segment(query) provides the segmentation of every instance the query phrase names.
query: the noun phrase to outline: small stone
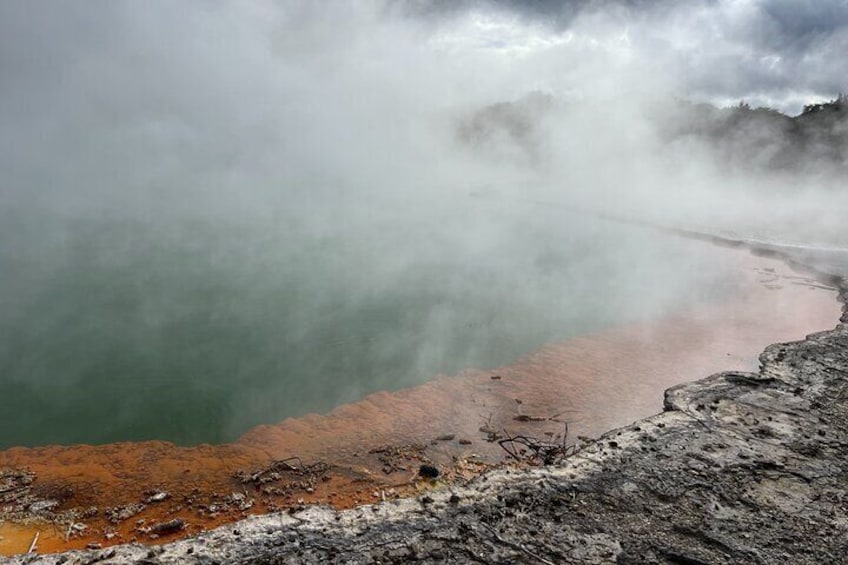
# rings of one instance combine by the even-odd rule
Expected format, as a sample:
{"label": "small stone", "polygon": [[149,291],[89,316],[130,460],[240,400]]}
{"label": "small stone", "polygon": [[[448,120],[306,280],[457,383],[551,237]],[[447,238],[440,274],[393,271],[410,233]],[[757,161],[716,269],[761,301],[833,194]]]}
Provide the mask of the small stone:
{"label": "small stone", "polygon": [[161,491],[163,492],[158,492],[152,495],[147,499],[147,503],[155,503],[163,501],[171,497],[168,492]]}
{"label": "small stone", "polygon": [[422,464],[419,469],[419,476],[430,479],[434,479],[439,477],[440,471],[434,466],[426,464]]}
{"label": "small stone", "polygon": [[151,528],[151,539],[154,535],[157,536],[166,535],[182,531],[186,526],[185,521],[179,518],[167,522],[159,523]]}
{"label": "small stone", "polygon": [[29,506],[28,511],[35,513],[48,510],[51,510],[59,505],[59,502],[55,500],[42,500],[33,503]]}

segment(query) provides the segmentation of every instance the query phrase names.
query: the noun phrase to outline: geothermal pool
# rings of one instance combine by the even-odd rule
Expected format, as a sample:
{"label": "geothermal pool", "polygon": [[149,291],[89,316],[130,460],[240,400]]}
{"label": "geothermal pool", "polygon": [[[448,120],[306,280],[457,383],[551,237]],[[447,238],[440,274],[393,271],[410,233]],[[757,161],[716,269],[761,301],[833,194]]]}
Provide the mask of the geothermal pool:
{"label": "geothermal pool", "polygon": [[[31,476],[33,481],[3,492],[0,555],[26,551],[37,533],[40,552],[135,541],[157,544],[175,537],[150,538],[138,524],[184,519],[186,536],[256,513],[314,503],[345,507],[416,493],[415,471],[422,462],[438,465],[448,480],[460,480],[510,458],[486,430],[558,441],[568,423],[569,445],[662,410],[663,389],[723,370],[757,370],[759,353],[770,343],[794,340],[837,323],[841,307],[830,284],[773,258],[609,222],[528,215],[525,224],[505,227],[499,245],[459,238],[440,240],[452,224],[395,231],[393,239],[362,235],[323,240],[323,253],[304,251],[317,240],[300,235],[301,263],[287,261],[298,250],[285,238],[257,243],[245,235],[239,240],[199,239],[183,262],[174,259],[190,240],[183,238],[146,255],[161,233],[121,240],[117,233],[80,242],[65,267],[85,281],[45,276],[43,293],[24,293],[33,308],[16,341],[41,367],[54,366],[56,379],[21,387],[25,373],[4,373],[2,434],[7,445],[84,442],[103,444],[13,447],[0,451],[2,478]],[[281,476],[267,484],[243,483],[243,478],[277,465],[284,460]],[[18,497],[51,505],[50,517],[15,506]],[[228,374],[216,366],[218,360],[227,368],[251,366],[275,370]],[[115,276],[130,258],[144,268],[125,278]],[[84,531],[70,536],[54,524],[86,524]],[[461,222],[466,233],[485,224],[465,215]],[[216,442],[183,448],[166,440]],[[98,361],[116,371],[87,373]],[[115,522],[110,515],[128,509],[132,517]],[[161,504],[148,502],[155,492],[169,493]],[[197,290],[211,288],[213,273],[220,288],[204,295]],[[234,502],[233,493],[245,494],[249,507]],[[128,359],[160,360],[137,368]],[[208,340],[217,330],[230,339]],[[7,367],[18,359],[7,350]]]}
{"label": "geothermal pool", "polygon": [[[25,552],[37,533],[39,552],[127,542],[160,543],[175,536],[153,539],[138,523],[156,524],[179,517],[188,525],[179,535],[190,535],[245,516],[314,503],[344,507],[417,493],[415,471],[423,461],[438,465],[448,480],[461,480],[509,458],[497,442],[488,442],[486,430],[553,439],[569,425],[569,444],[660,411],[664,388],[724,370],[757,370],[759,352],[769,343],[799,339],[808,333],[833,327],[841,312],[834,290],[806,272],[797,272],[779,260],[758,257],[743,249],[726,249],[695,241],[634,232],[622,244],[633,251],[610,262],[611,255],[588,254],[599,273],[621,276],[596,279],[598,288],[609,292],[590,304],[609,316],[606,327],[595,318],[576,336],[577,328],[558,329],[565,338],[551,338],[496,365],[471,367],[454,374],[431,375],[424,383],[390,392],[380,391],[324,412],[282,419],[280,412],[268,411],[269,422],[249,429],[235,443],[181,447],[162,440],[45,447],[13,447],[0,452],[0,469],[7,484],[10,477],[31,475],[33,483],[3,491],[12,504],[0,505],[6,521],[0,525],[0,555]],[[574,294],[564,293],[557,308],[531,310],[543,320],[553,312],[577,324],[567,313],[588,312]],[[243,483],[241,478],[274,467],[279,460],[290,461],[294,470],[267,484]],[[638,269],[637,253],[657,249],[667,254],[646,273]],[[50,516],[15,508],[18,497],[51,505]],[[54,524],[83,523],[87,528],[71,536]],[[120,509],[134,509],[129,518],[115,522],[110,516]],[[301,463],[320,472],[308,481],[298,470]],[[167,492],[170,498],[160,503],[146,502],[154,492]],[[489,362],[513,354],[491,348]],[[234,502],[233,493],[246,495],[249,507]],[[512,262],[525,267],[535,264],[515,255]],[[572,250],[589,244],[590,240],[572,240]],[[663,247],[642,247],[660,236]],[[293,412],[302,413],[310,408],[301,405]],[[524,324],[534,324],[525,311]],[[556,282],[573,280],[560,275]]]}
{"label": "geothermal pool", "polygon": [[325,410],[381,390],[396,390],[469,368],[496,368],[548,343],[618,325],[657,318],[686,307],[722,302],[738,285],[726,250],[633,227],[526,204],[466,201],[462,206],[409,211],[399,206],[354,211],[344,205],[302,209],[281,206],[245,216],[182,211],[163,216],[115,211],[90,215],[41,210],[5,214],[0,231],[0,447],[158,439],[186,445],[232,441],[255,425]]}

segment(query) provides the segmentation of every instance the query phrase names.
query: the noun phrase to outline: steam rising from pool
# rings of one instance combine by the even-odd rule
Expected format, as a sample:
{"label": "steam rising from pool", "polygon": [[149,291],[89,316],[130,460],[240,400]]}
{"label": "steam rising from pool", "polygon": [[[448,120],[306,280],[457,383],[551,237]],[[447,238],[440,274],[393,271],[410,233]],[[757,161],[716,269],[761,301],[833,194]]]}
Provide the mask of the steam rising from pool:
{"label": "steam rising from pool", "polygon": [[[704,21],[752,24],[767,11],[718,2],[702,8],[570,3],[556,19],[511,2],[463,3],[451,9],[438,2],[269,2],[149,4],[118,2],[40,5],[11,1],[0,4],[0,322],[0,446],[158,438],[189,444],[233,439],[255,424],[333,407],[376,390],[396,389],[468,367],[495,367],[546,343],[626,321],[650,319],[694,303],[708,304],[733,292],[721,254],[703,245],[588,216],[588,211],[803,244],[846,245],[839,227],[848,195],[838,193],[845,156],[813,157],[800,170],[763,170],[773,152],[763,144],[735,161],[701,137],[679,133],[689,118],[676,110],[681,95],[722,103],[740,93],[657,54],[688,48],[675,32]],[[752,84],[753,99],[795,112],[800,102],[834,97],[833,83],[804,76],[797,89],[782,83],[769,92]],[[814,60],[842,40],[838,28],[807,49]],[[735,47],[745,34],[729,34],[723,47]]]}

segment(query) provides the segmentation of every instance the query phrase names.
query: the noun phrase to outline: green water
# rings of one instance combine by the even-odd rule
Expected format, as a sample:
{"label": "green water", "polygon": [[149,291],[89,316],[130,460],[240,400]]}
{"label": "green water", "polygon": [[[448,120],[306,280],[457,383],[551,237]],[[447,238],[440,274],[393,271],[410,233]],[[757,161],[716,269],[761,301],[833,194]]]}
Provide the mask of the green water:
{"label": "green water", "polygon": [[309,206],[269,208],[260,213],[175,213],[158,216],[112,212],[89,214],[44,210],[5,213],[0,228],[0,446],[166,439],[180,444],[231,441],[253,426],[332,407],[381,389],[397,389],[469,367],[496,367],[553,340],[597,330],[619,322],[651,317],[679,308],[694,298],[716,298],[732,289],[718,251],[705,244],[659,236],[651,232],[532,208],[470,204],[461,210],[411,210],[403,205],[360,207],[354,215],[339,203],[328,208]]}

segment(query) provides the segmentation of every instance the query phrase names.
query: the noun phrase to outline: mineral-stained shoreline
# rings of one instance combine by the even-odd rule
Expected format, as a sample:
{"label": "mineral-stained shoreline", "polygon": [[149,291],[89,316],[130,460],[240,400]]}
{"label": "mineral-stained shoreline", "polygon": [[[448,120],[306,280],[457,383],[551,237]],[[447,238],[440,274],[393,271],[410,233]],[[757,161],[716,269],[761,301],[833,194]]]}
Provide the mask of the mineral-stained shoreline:
{"label": "mineral-stained shoreline", "polygon": [[[608,433],[559,464],[526,470],[501,469],[484,474],[463,485],[429,489],[416,497],[340,511],[315,506],[298,512],[252,517],[188,539],[157,547],[134,545],[50,555],[25,555],[7,559],[8,563],[86,564],[91,563],[403,563],[407,562],[548,563],[839,563],[848,555],[848,314],[843,306],[842,322],[833,330],[810,335],[803,341],[769,346],[762,354],[759,373],[723,373],[667,390],[662,413]],[[803,261],[838,286],[843,305],[848,298],[847,271],[842,257],[806,254]],[[773,247],[764,251],[799,260]]]}

